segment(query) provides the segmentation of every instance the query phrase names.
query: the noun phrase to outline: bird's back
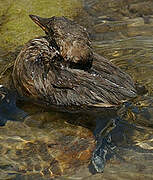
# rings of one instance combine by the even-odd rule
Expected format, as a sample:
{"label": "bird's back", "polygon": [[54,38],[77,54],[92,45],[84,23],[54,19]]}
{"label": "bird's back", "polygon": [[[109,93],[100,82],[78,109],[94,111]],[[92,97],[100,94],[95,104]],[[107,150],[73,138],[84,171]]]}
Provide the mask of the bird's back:
{"label": "bird's back", "polygon": [[64,106],[76,106],[107,107],[116,106],[130,98],[136,97],[136,91],[132,80],[129,75],[125,73],[120,69],[101,56],[94,53],[93,56],[93,63],[91,68],[87,71],[66,67],[60,64],[60,59],[58,59],[59,63],[56,62],[59,52],[51,46],[45,38],[46,37],[42,37],[30,41],[27,43],[18,56],[15,63],[13,73],[13,80],[15,87],[20,95],[36,101],[42,102],[47,105]]}

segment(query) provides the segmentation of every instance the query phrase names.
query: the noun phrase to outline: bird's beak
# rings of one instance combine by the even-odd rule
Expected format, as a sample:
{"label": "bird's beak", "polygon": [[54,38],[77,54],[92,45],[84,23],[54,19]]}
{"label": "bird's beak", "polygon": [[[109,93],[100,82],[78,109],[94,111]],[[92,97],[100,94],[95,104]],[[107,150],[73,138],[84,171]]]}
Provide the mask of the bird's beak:
{"label": "bird's beak", "polygon": [[47,33],[49,32],[49,29],[47,27],[48,21],[49,23],[49,18],[44,18],[34,15],[29,15],[30,18],[38,25]]}

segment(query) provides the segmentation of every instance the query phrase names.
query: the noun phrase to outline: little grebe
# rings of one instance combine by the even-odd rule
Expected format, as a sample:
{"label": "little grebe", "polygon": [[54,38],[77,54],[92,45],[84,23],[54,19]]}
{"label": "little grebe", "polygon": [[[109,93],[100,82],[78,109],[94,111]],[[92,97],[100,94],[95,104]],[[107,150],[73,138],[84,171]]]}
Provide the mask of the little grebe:
{"label": "little grebe", "polygon": [[82,27],[74,22],[64,17],[60,17],[42,18],[34,15],[30,15],[31,19],[45,31],[46,36],[36,38],[29,41],[23,48],[16,59],[12,75],[15,88],[16,88],[20,96],[27,97],[32,100],[43,103],[47,105],[61,106],[106,107],[116,106],[129,99],[129,98],[133,98],[137,95],[134,84],[130,76],[103,57],[95,53],[92,48],[87,31]]}

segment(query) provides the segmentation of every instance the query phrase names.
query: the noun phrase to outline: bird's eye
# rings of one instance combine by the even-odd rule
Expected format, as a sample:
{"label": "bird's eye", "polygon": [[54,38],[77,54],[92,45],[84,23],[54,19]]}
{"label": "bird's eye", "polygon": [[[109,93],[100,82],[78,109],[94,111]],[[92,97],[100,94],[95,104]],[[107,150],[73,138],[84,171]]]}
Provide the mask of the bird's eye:
{"label": "bird's eye", "polygon": [[50,27],[49,29],[49,33],[52,37],[54,33],[54,32]]}

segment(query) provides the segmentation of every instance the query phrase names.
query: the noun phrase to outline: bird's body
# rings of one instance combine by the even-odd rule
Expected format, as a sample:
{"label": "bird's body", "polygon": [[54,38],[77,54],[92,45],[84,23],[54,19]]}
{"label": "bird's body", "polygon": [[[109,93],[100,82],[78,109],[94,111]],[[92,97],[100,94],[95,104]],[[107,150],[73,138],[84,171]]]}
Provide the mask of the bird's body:
{"label": "bird's body", "polygon": [[[30,41],[25,45],[16,59],[12,76],[15,88],[16,88],[20,96],[27,97],[32,100],[48,105],[61,106],[70,106],[107,107],[116,106],[129,99],[137,96],[135,86],[130,76],[125,73],[106,59],[94,52],[90,45],[87,32],[80,26],[75,23],[73,28],[73,23],[65,18],[64,19],[66,25],[60,25],[63,19],[60,19],[58,26],[54,25],[53,32],[45,31],[47,35],[43,37],[36,38]],[[71,25],[68,27],[67,23]],[[68,30],[65,30],[67,26]],[[71,31],[70,26],[73,30]],[[55,28],[56,30],[58,33],[55,32]],[[52,23],[51,27],[53,27]]]}

